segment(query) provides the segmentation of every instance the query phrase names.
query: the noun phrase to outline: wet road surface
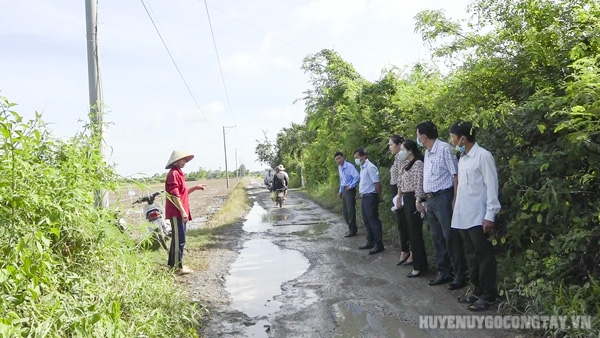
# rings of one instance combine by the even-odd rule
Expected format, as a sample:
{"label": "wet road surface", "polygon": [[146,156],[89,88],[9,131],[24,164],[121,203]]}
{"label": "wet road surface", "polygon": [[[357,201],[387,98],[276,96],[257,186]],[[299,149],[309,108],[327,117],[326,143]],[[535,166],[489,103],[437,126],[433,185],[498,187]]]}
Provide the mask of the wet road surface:
{"label": "wet road surface", "polygon": [[[207,323],[204,337],[406,337],[410,338],[433,337],[521,337],[518,333],[501,330],[464,329],[460,330],[419,329],[419,315],[471,315],[464,305],[455,301],[462,291],[448,291],[445,286],[428,286],[426,282],[434,277],[432,272],[424,277],[407,279],[410,267],[395,265],[400,251],[389,244],[383,253],[372,255],[357,248],[365,242],[365,230],[360,228],[358,237],[347,238],[343,236],[347,229],[342,217],[318,206],[298,192],[290,190],[286,203],[280,209],[271,201],[269,192],[256,182],[247,190],[254,204],[243,224],[238,253],[231,264],[224,284],[229,298],[220,305],[210,309],[213,320]],[[483,315],[494,315],[491,310]]]}

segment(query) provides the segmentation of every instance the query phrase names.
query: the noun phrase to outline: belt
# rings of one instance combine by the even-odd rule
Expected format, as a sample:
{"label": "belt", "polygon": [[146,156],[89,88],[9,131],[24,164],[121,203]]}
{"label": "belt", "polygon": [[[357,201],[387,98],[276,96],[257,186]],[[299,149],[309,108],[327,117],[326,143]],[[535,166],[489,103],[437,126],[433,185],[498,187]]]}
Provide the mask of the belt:
{"label": "belt", "polygon": [[377,193],[368,193],[366,194],[361,194],[361,197],[368,197],[373,195],[377,195]]}
{"label": "belt", "polygon": [[454,188],[452,187],[445,189],[430,193],[425,193],[426,198],[429,199],[433,198],[439,195],[450,192],[453,192]]}

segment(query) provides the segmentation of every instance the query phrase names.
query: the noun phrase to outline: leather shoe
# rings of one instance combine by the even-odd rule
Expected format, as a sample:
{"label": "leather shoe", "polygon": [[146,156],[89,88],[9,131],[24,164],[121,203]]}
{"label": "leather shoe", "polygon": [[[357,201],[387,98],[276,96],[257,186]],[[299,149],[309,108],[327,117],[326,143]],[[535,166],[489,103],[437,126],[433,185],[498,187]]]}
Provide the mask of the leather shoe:
{"label": "leather shoe", "polygon": [[489,302],[482,299],[478,299],[478,300],[470,305],[469,305],[468,309],[471,311],[477,312],[486,310],[490,308],[493,304],[493,302]]}
{"label": "leather shoe", "polygon": [[369,253],[371,255],[379,253],[385,250],[383,246],[377,246],[375,247],[367,253]]}
{"label": "leather shoe", "polygon": [[410,256],[411,255],[407,255],[404,259],[400,259],[396,264],[398,266],[402,265],[407,261]]}
{"label": "leather shoe", "polygon": [[348,232],[343,236],[348,238],[349,237],[351,237],[356,236],[357,234],[356,232],[352,233]]}
{"label": "leather shoe", "polygon": [[479,300],[479,296],[476,295],[472,293],[471,293],[458,297],[458,302],[464,304],[470,304],[474,303]]}
{"label": "leather shoe", "polygon": [[373,243],[367,243],[359,247],[360,250],[371,249],[375,248]]}
{"label": "leather shoe", "polygon": [[413,278],[422,276],[425,272],[426,271],[422,270],[416,273],[412,273],[414,272],[412,271],[406,276],[409,278]]}
{"label": "leather shoe", "polygon": [[447,288],[450,290],[455,290],[463,288],[467,284],[463,281],[457,280],[455,280],[453,281],[447,285]]}
{"label": "leather shoe", "polygon": [[444,284],[451,282],[453,280],[451,276],[446,276],[439,274],[438,275],[434,280],[430,280],[428,283],[428,285],[432,286]]}

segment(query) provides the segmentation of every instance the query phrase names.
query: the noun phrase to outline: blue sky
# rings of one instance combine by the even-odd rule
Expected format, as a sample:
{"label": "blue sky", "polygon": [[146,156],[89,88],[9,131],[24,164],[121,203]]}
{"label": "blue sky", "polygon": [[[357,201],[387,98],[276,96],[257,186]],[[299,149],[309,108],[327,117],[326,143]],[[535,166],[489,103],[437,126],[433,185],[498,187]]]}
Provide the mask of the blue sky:
{"label": "blue sky", "polygon": [[[252,1],[226,0],[207,2],[229,100],[224,88],[209,25],[204,1],[194,0],[166,1],[148,0],[132,1],[98,1],[98,37],[103,95],[108,113],[104,119],[111,124],[105,134],[110,163],[115,165],[118,173],[125,176],[150,175],[164,172],[165,163],[174,149],[189,151],[197,156],[185,169],[191,171],[200,168],[225,169],[222,127],[237,125],[226,133],[229,170],[234,168],[236,151],[239,163],[253,170],[264,168],[256,160],[254,148],[264,129],[272,139],[278,131],[294,122],[303,122],[304,106],[295,102],[309,86],[308,77],[300,68],[304,57],[326,48],[334,49],[366,78],[375,82],[385,67],[409,65],[420,60],[429,60],[429,53],[414,30],[414,15],[422,9],[443,9],[452,18],[465,18],[468,0],[433,0],[413,1],[391,0],[328,0],[292,1],[256,0]],[[85,1],[61,0],[3,1],[0,13],[0,94],[18,105],[13,109],[30,119],[37,110],[58,137],[73,136],[87,119],[89,101],[87,71]],[[189,93],[142,4],[148,8],[193,95]]]}

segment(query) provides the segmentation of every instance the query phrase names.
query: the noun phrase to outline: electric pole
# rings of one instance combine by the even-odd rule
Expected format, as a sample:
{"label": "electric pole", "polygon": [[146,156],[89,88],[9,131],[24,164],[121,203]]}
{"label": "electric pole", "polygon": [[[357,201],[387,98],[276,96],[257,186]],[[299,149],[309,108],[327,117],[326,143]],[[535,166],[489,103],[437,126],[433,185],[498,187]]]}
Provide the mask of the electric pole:
{"label": "electric pole", "polygon": [[[103,123],[102,118],[103,111],[102,107],[100,86],[97,41],[97,0],[86,0],[85,4],[86,14],[86,30],[88,66],[88,75],[89,93],[90,109],[91,129],[94,137],[98,139],[101,154],[104,160],[105,154],[103,143],[102,134]],[[105,190],[101,189],[95,193],[95,207],[108,207],[108,196]]]}
{"label": "electric pole", "polygon": [[227,188],[229,188],[229,182],[228,169],[226,143],[226,139],[225,137],[226,133],[226,129],[230,129],[236,127],[234,126],[223,126],[223,136],[224,148],[225,162],[226,180]]}

